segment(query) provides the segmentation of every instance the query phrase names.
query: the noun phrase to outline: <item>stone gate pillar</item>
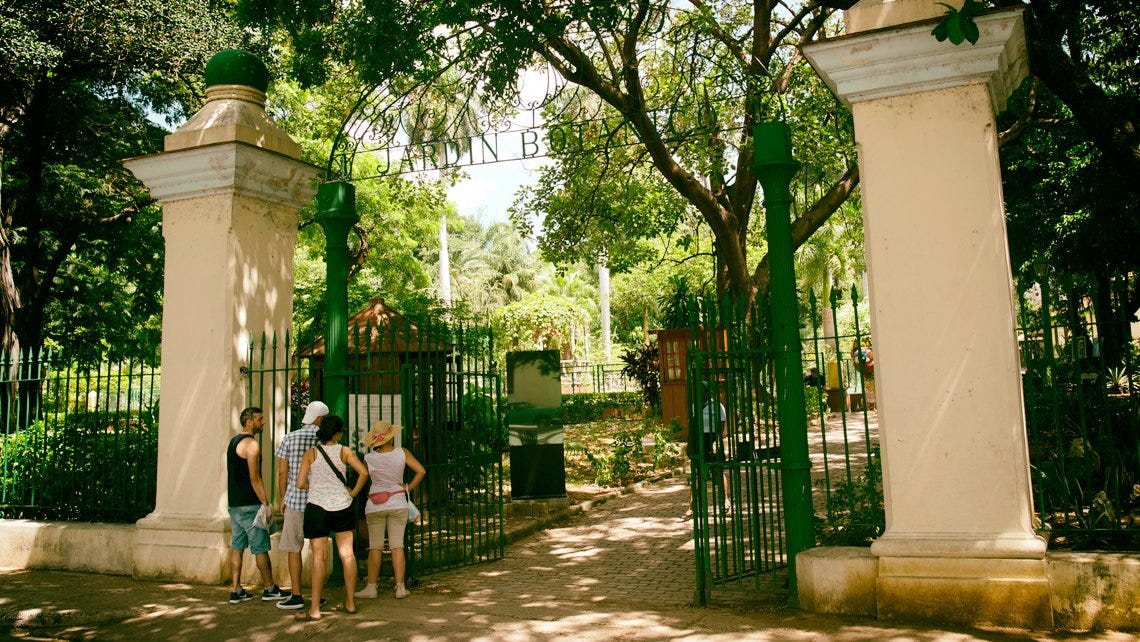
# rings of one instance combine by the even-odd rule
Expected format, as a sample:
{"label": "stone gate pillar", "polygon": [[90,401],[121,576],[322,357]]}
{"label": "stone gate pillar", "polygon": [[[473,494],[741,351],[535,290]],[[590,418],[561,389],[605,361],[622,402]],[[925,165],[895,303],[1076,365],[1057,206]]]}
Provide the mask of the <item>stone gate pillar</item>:
{"label": "stone gate pillar", "polygon": [[[227,504],[225,446],[238,431],[238,413],[249,404],[243,374],[250,338],[287,329],[291,321],[297,211],[312,198],[317,169],[300,161],[300,148],[269,119],[264,110],[268,75],[263,63],[247,52],[232,50],[217,54],[206,67],[207,100],[199,112],[165,139],[165,152],[124,162],[162,204],[165,261],[158,475],[155,511],[137,523],[133,570],[136,577],[215,583],[228,577],[229,530]],[[263,471],[268,487],[274,445],[271,439],[262,439]],[[270,408],[266,408],[266,436],[270,432]],[[283,409],[288,399],[275,400]]]}
{"label": "stone gate pillar", "polygon": [[945,8],[927,0],[863,0],[847,12],[847,36],[804,47],[806,56],[836,94],[852,108],[860,164],[887,518],[886,532],[870,548],[878,563],[875,596],[879,618],[906,617],[1052,628],[1044,540],[1035,535],[1014,308],[994,114],[1028,72],[1021,11],[990,12],[977,18],[982,37],[976,45],[938,42],[930,33]]}

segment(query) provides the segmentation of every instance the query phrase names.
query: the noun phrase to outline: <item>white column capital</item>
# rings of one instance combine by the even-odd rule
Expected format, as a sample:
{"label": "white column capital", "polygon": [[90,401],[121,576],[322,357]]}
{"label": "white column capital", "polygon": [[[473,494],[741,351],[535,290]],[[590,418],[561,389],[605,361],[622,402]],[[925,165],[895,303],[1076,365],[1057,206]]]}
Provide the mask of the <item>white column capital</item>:
{"label": "white column capital", "polygon": [[307,204],[315,192],[315,182],[321,173],[319,168],[281,154],[241,142],[226,142],[125,160],[123,164],[148,187],[152,196],[162,203],[201,198],[221,194],[244,196],[297,209]]}
{"label": "white column capital", "polygon": [[964,43],[956,46],[948,41],[938,42],[931,33],[937,19],[878,29],[818,42],[803,47],[804,55],[839,99],[848,106],[857,102],[976,84],[986,84],[995,111],[1002,111],[1010,94],[1028,74],[1027,50],[1021,8],[983,14],[975,18],[981,34],[977,44]]}

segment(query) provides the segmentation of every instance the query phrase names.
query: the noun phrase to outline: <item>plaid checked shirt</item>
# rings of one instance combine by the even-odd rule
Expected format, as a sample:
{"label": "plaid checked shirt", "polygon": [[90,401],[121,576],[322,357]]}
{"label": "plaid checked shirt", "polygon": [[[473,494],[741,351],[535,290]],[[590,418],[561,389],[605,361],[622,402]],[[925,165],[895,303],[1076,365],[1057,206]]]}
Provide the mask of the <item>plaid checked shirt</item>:
{"label": "plaid checked shirt", "polygon": [[286,435],[282,440],[275,452],[275,456],[288,461],[288,474],[287,487],[284,499],[284,508],[304,511],[308,497],[308,490],[297,488],[296,483],[303,456],[306,451],[317,444],[317,425],[307,424],[301,428]]}

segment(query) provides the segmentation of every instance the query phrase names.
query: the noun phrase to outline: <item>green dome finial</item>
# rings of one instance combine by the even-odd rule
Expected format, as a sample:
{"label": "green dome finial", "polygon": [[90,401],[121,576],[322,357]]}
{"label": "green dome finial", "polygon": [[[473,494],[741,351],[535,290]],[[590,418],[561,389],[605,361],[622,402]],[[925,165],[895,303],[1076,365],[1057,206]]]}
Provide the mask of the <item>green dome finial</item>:
{"label": "green dome finial", "polygon": [[269,84],[269,75],[265,64],[256,56],[248,51],[237,49],[228,49],[215,54],[208,62],[205,69],[205,83],[207,87],[218,85],[242,85],[252,87],[262,92],[266,92]]}

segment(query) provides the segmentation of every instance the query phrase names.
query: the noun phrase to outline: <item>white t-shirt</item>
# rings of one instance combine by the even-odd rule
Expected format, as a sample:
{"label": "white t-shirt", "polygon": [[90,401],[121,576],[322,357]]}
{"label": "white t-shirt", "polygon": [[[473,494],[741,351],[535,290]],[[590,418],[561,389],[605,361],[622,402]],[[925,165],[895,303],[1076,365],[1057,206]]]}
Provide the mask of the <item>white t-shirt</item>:
{"label": "white t-shirt", "polygon": [[706,403],[702,411],[702,421],[703,431],[707,434],[718,432],[721,425],[727,420],[726,410],[723,404],[717,403],[714,418],[714,413],[713,402],[711,401]]}

